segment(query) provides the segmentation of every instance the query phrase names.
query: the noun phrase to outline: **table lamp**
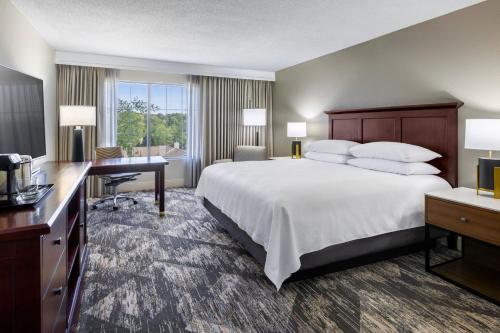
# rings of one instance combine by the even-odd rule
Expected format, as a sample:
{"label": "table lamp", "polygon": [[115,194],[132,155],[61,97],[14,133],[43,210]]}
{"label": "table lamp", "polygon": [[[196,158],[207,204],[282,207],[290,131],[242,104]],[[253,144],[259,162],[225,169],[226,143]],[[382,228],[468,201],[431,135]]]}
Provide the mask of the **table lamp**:
{"label": "table lamp", "polygon": [[258,126],[256,132],[256,145],[259,146],[259,127],[262,126],[266,126],[266,109],[258,108],[254,108],[252,109],[243,109],[243,122],[244,126]]}
{"label": "table lamp", "polygon": [[67,105],[60,105],[60,126],[75,126],[73,132],[73,139],[72,162],[84,162],[84,151],[83,130],[82,126],[96,126],[96,106]]}
{"label": "table lamp", "polygon": [[492,151],[500,151],[500,119],[466,119],[465,128],[465,149],[489,150],[489,158],[483,157],[478,159],[476,184],[477,194],[481,191],[494,192],[494,199],[500,199],[500,159],[494,159],[492,156]]}
{"label": "table lamp", "polygon": [[292,158],[300,159],[301,157],[301,141],[297,140],[299,139],[297,138],[306,137],[306,123],[304,122],[288,122],[287,125],[287,136],[295,138],[296,139],[292,141]]}

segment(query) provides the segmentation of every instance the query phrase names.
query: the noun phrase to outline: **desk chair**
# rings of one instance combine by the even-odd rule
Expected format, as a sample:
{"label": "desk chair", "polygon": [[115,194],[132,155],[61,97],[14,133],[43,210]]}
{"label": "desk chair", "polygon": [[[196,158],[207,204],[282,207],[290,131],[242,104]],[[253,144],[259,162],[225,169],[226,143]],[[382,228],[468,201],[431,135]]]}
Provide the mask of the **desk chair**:
{"label": "desk chair", "polygon": [[[105,188],[111,188],[111,195],[101,199],[92,205],[92,209],[97,209],[99,204],[106,203],[104,202],[113,200],[113,210],[118,210],[118,200],[132,200],[134,205],[138,203],[136,199],[132,197],[123,195],[117,193],[117,187],[121,184],[126,182],[135,181],[136,179],[135,177],[142,173],[123,173],[117,174],[103,175],[98,177],[103,180]],[[117,158],[126,157],[121,147],[96,147],[96,159],[102,159]]]}

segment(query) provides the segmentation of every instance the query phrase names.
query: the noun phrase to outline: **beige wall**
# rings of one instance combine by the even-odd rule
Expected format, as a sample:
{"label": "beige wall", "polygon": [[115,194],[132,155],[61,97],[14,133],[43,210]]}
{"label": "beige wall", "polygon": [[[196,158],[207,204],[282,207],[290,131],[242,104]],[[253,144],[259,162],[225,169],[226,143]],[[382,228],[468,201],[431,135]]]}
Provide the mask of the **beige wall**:
{"label": "beige wall", "polygon": [[55,108],[56,88],[56,67],[54,63],[54,52],[31,25],[25,17],[7,0],[0,0],[0,65],[2,65],[35,77],[42,79],[44,86],[46,149],[47,154],[45,159],[40,160],[55,160],[55,155],[57,129],[56,120]]}
{"label": "beige wall", "polygon": [[438,18],[320,58],[276,72],[273,121],[274,127],[274,150],[276,156],[289,154],[290,147],[286,132],[286,121],[308,121],[308,140],[326,138],[328,132],[327,119],[322,111],[339,108],[385,106],[396,105],[441,102],[459,99],[465,103],[459,112],[459,183],[465,186],[474,186],[474,167],[477,156],[484,156],[486,152],[463,150],[464,136],[464,118],[500,118],[500,0],[491,0],[484,3]]}

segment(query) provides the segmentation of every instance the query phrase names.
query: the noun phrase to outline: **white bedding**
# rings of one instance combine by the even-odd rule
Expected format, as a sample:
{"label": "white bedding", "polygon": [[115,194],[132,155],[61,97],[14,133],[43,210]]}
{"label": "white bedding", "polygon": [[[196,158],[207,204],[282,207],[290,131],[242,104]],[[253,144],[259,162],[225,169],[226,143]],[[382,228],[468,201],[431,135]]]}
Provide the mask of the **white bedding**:
{"label": "white bedding", "polygon": [[333,245],[386,233],[424,225],[424,192],[450,188],[449,184],[440,177],[431,175],[417,175],[407,176],[362,169],[347,165],[308,160],[278,159],[279,160],[215,164],[204,169],[195,193],[207,199],[229,217],[257,243],[263,246],[267,252],[265,267],[265,273],[278,290],[285,279],[300,268],[300,256]]}

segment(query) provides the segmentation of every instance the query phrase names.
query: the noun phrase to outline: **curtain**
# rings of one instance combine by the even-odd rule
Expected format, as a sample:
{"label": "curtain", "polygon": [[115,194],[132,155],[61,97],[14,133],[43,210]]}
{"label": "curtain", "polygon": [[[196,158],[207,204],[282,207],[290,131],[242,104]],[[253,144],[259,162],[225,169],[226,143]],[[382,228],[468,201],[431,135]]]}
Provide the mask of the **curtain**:
{"label": "curtain", "polygon": [[[259,131],[260,145],[266,145],[268,156],[272,156],[273,151],[272,132],[272,91],[273,83],[269,81],[252,80],[201,76],[190,76],[188,86],[188,132],[186,186],[195,186],[203,168],[213,163],[214,160],[220,159],[233,158],[234,147],[238,145],[254,145],[257,131]],[[254,126],[243,126],[243,108],[265,108],[267,113],[266,127],[262,128]]]}
{"label": "curtain", "polygon": [[[94,158],[95,150],[96,145],[105,143],[107,139],[104,133],[106,126],[112,126],[107,123],[115,121],[106,116],[105,111],[107,106],[105,97],[107,77],[111,80],[116,76],[116,72],[110,69],[79,66],[63,65],[57,65],[57,117],[59,117],[59,105],[87,105],[96,107],[97,117],[96,127],[84,127],[84,156],[86,160],[90,160]],[[71,160],[73,140],[73,128],[69,127],[58,127],[58,131],[57,159],[61,161]],[[91,197],[100,195],[102,188],[101,184],[97,177],[93,177],[87,184],[87,190]]]}
{"label": "curtain", "polygon": [[118,70],[112,69],[105,69],[104,92],[104,102],[103,111],[100,115],[97,128],[98,132],[98,147],[112,147],[116,145],[116,135],[117,117],[116,108],[117,104],[116,89],[116,83],[118,72]]}
{"label": "curtain", "polygon": [[187,128],[186,157],[186,162],[185,185],[189,187],[195,187],[202,169],[201,164],[203,153],[203,142],[202,138],[203,128],[203,118],[200,112],[200,76],[189,76],[188,80],[187,93],[188,112],[187,113]]}

